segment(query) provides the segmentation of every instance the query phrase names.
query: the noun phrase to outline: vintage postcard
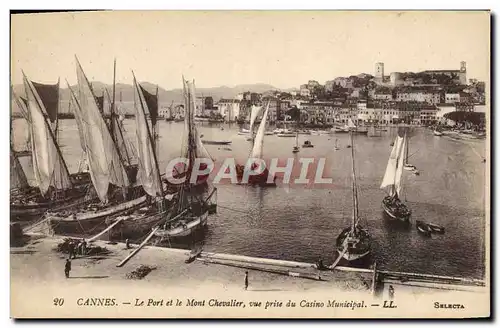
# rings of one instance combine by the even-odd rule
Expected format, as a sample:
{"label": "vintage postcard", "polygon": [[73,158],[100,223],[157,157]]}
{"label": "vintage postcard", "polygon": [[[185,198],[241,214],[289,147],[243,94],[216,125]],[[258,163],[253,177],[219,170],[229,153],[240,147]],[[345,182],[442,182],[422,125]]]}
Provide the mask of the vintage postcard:
{"label": "vintage postcard", "polygon": [[485,318],[490,316],[490,11],[98,11],[11,14],[10,250],[11,318]]}

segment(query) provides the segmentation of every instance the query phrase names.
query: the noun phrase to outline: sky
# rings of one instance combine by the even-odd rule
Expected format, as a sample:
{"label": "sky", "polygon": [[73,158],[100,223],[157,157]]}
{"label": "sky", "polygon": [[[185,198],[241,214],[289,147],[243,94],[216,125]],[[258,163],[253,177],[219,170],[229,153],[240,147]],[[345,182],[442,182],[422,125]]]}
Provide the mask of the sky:
{"label": "sky", "polygon": [[76,54],[90,81],[113,82],[113,59],[117,60],[117,82],[132,84],[132,69],[138,80],[151,82],[167,89],[182,88],[182,74],[188,79],[195,79],[197,87],[233,86],[239,84],[267,83],[279,88],[294,88],[312,79],[323,83],[336,77],[367,73],[374,74],[375,62],[384,62],[386,76],[391,72],[420,71],[428,69],[459,69],[461,60],[467,62],[467,76],[488,82],[490,74],[490,18],[488,12],[443,12],[293,11],[189,11],[110,11],[104,12],[54,13],[15,15],[11,16],[11,83],[22,83],[22,70],[32,80],[44,83],[55,83],[59,77],[62,83],[76,83]]}

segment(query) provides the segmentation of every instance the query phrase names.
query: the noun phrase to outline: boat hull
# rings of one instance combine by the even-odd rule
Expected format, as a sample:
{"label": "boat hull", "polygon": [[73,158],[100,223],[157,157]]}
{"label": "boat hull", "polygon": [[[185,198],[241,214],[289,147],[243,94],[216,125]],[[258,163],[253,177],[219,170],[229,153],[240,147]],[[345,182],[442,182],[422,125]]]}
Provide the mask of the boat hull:
{"label": "boat hull", "polygon": [[184,223],[181,223],[182,220],[180,220],[178,225],[173,227],[169,229],[160,229],[155,232],[155,237],[166,238],[177,238],[186,237],[192,235],[193,233],[207,225],[208,221],[208,213],[205,213],[200,216],[194,219]]}
{"label": "boat hull", "polygon": [[69,215],[62,215],[58,213],[51,215],[50,212],[47,216],[52,231],[56,234],[71,234],[75,233],[82,234],[86,234],[90,233],[95,234],[105,229],[106,227],[106,221],[121,215],[127,215],[147,204],[147,196],[143,196],[138,198],[103,209],[95,212],[91,212]]}
{"label": "boat hull", "polygon": [[411,216],[411,212],[407,207],[407,206],[401,203],[404,207],[406,210],[406,212],[402,211],[398,211],[393,207],[395,206],[391,206],[392,201],[392,197],[388,196],[387,195],[382,202],[382,207],[384,211],[387,215],[393,219],[396,219],[404,222],[408,222]]}
{"label": "boat hull", "polygon": [[58,210],[68,210],[75,207],[92,202],[96,198],[91,198],[87,197],[86,189],[85,187],[81,187],[72,194],[67,197],[51,202],[42,202],[30,204],[19,204],[15,203],[10,205],[10,218],[16,220],[30,220],[34,218],[39,217],[49,210],[57,211]]}
{"label": "boat hull", "polygon": [[203,145],[204,144],[211,145],[228,145],[232,143],[232,141],[214,141],[206,140],[202,140]]}
{"label": "boat hull", "polygon": [[349,227],[344,229],[338,237],[336,242],[337,252],[342,255],[343,258],[348,261],[351,262],[360,260],[368,256],[371,252],[371,238],[367,231],[358,226],[358,230],[359,242],[352,245],[348,243],[347,249],[344,253],[346,239],[349,235],[351,231],[351,227]]}

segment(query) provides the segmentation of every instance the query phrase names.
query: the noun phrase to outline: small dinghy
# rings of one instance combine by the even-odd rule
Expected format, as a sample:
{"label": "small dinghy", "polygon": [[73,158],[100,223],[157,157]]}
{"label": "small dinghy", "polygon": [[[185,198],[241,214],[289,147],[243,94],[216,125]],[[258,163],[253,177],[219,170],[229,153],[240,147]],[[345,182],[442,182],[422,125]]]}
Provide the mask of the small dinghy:
{"label": "small dinghy", "polygon": [[416,223],[416,227],[419,233],[423,234],[424,236],[429,237],[431,236],[432,231],[428,224],[417,220]]}
{"label": "small dinghy", "polygon": [[437,225],[432,223],[427,223],[427,226],[433,231],[431,232],[442,234],[446,233],[445,232],[445,228],[442,226]]}
{"label": "small dinghy", "polygon": [[304,148],[313,148],[314,146],[310,141],[306,140],[302,146]]}

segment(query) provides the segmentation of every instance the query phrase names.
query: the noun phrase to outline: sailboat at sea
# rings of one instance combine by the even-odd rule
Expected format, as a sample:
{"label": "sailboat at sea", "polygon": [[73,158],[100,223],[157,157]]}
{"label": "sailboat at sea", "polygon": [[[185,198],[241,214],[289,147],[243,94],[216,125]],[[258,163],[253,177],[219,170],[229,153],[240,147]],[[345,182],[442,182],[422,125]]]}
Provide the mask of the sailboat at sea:
{"label": "sailboat at sea", "polygon": [[371,237],[367,230],[362,227],[359,223],[358,195],[357,190],[354,151],[353,135],[354,131],[350,131],[351,147],[352,171],[352,187],[353,209],[351,225],[343,230],[338,237],[336,241],[337,252],[339,253],[339,259],[343,258],[349,261],[353,261],[360,260],[371,253]]}
{"label": "sailboat at sea", "polygon": [[[258,129],[255,138],[247,164],[249,164],[251,169],[255,171],[259,171],[259,165],[256,161],[261,161],[263,156],[264,142],[266,124],[269,111],[269,102],[268,102]],[[266,166],[259,175],[248,175],[248,182],[244,181],[245,175],[246,165],[236,164],[236,174],[238,182],[251,185],[270,186],[276,186],[275,179],[276,181],[276,176],[272,181],[268,182],[269,171]]]}
{"label": "sailboat at sea", "polygon": [[405,129],[399,129],[398,134],[394,143],[380,188],[383,189],[388,189],[388,195],[382,200],[382,207],[385,213],[392,218],[397,219],[404,222],[408,222],[412,212],[408,206],[402,202],[400,198],[402,190],[402,179],[405,156],[405,149],[407,141],[407,135]]}
{"label": "sailboat at sea", "polygon": [[49,210],[69,209],[81,203],[89,202],[92,198],[88,193],[89,185],[85,183],[80,183],[71,176],[58,144],[56,134],[56,119],[52,120],[57,113],[59,93],[59,83],[55,85],[45,85],[30,81],[23,72],[23,77],[26,96],[26,110],[28,114],[31,143],[31,155],[33,163],[33,170],[36,183],[40,193],[34,193],[28,197],[11,199],[10,209],[12,218],[22,219],[41,215]]}
{"label": "sailboat at sea", "polygon": [[250,126],[248,132],[249,136],[247,137],[247,141],[252,141],[253,143],[255,138],[254,131],[254,125],[256,120],[258,116],[262,110],[262,108],[263,107],[259,106],[252,105],[251,108],[250,122]]}
{"label": "sailboat at sea", "polygon": [[299,144],[298,146],[299,133],[297,129],[296,134],[296,140],[295,140],[296,142],[294,147],[293,148],[292,152],[295,153],[299,152]]}
{"label": "sailboat at sea", "polygon": [[81,144],[89,170],[93,187],[98,199],[90,204],[83,204],[75,211],[52,211],[46,215],[52,230],[55,234],[66,233],[94,233],[105,228],[104,222],[118,215],[130,212],[146,204],[148,200],[142,187],[136,184],[137,165],[133,165],[128,157],[122,130],[114,112],[114,103],[111,104],[111,114],[109,122],[106,122],[101,100],[97,98],[77,58],[76,60],[78,85],[77,93],[68,85],[71,96],[75,118],[80,135]]}

